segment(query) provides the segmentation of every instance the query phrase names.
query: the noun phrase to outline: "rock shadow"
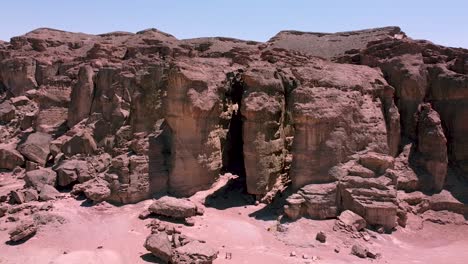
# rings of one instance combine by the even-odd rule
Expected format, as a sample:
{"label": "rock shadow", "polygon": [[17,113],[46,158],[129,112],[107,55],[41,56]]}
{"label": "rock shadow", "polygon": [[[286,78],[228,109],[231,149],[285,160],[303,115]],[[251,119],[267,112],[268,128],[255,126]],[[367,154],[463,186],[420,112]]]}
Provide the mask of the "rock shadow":
{"label": "rock shadow", "polygon": [[10,240],[5,242],[5,244],[11,246],[15,246],[23,244],[26,242],[35,235],[35,234],[36,233],[32,234],[18,241],[12,241]]}
{"label": "rock shadow", "polygon": [[[290,187],[285,190],[285,191],[281,193],[279,192],[275,195],[270,204],[268,204],[262,208],[250,214],[249,213],[249,217],[253,217],[257,220],[269,221],[273,220],[277,220],[279,216],[283,214],[283,210],[284,206],[286,203],[286,198],[292,193],[292,189]],[[280,219],[283,221],[287,221],[287,217],[284,217]]]}
{"label": "rock shadow", "polygon": [[210,195],[206,197],[205,202],[205,206],[213,208],[220,210],[224,210],[229,208],[245,206],[254,204],[255,200],[254,196],[247,193],[246,187],[245,178],[238,177],[231,179],[221,188],[216,191]]}
{"label": "rock shadow", "polygon": [[153,263],[163,264],[168,263],[158,258],[152,254],[151,253],[147,253],[140,256],[140,257],[143,261]]}

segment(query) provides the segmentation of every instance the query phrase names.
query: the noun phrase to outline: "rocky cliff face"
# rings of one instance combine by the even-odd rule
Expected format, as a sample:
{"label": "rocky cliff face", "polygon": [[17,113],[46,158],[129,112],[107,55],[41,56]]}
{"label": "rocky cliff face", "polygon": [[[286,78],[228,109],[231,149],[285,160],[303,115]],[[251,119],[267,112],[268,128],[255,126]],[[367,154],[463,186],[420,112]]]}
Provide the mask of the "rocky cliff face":
{"label": "rocky cliff face", "polygon": [[[398,27],[331,34],[284,31],[265,43],[224,38],[206,38],[182,40],[154,29],[133,33],[119,32],[97,35],[65,32],[51,29],[38,29],[0,45],[0,109],[1,169],[12,170],[17,166],[32,170],[49,167],[58,172],[59,186],[74,187],[74,193],[95,188],[91,196],[97,199],[125,203],[136,202],[164,192],[179,196],[188,196],[210,187],[221,173],[230,172],[244,178],[248,192],[266,200],[290,182],[294,190],[302,189],[290,201],[289,214],[297,216],[307,214],[316,217],[333,217],[340,210],[353,210],[373,224],[393,228],[398,210],[397,190],[439,192],[444,188],[448,172],[468,172],[468,124],[465,119],[468,109],[468,50],[442,47],[429,42],[410,39]],[[318,201],[307,205],[309,193]],[[333,208],[320,213],[324,206]]]}

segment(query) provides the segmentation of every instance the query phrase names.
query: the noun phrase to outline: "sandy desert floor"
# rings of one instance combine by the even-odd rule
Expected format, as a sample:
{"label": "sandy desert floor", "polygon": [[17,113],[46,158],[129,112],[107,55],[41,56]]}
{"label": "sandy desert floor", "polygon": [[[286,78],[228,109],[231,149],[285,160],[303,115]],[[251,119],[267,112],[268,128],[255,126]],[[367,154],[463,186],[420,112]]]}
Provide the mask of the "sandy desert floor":
{"label": "sandy desert floor", "polygon": [[[277,220],[276,210],[260,205],[249,204],[240,198],[240,193],[226,193],[222,195],[217,195],[206,209],[204,216],[197,216],[195,226],[190,227],[175,223],[171,223],[184,234],[204,240],[211,246],[220,251],[215,263],[371,263],[468,263],[468,224],[448,224],[444,225],[421,221],[417,216],[410,217],[408,226],[391,234],[376,234],[367,242],[360,238],[353,238],[339,231],[333,231],[334,220],[319,221],[304,219],[291,223],[282,223],[283,232],[276,231]],[[131,205],[115,206],[106,203],[90,206],[85,202],[66,197],[55,202],[51,213],[64,217],[67,221],[62,224],[49,224],[41,227],[36,235],[22,244],[12,245],[8,243],[8,229],[14,225],[2,219],[0,227],[0,264],[13,263],[65,263],[69,264],[80,263],[159,263],[143,247],[144,240],[151,232],[146,226],[153,219],[139,220],[138,215],[151,204],[150,200]],[[361,259],[350,254],[351,247],[357,241],[383,254],[378,260]],[[212,190],[198,193],[190,199],[199,203],[227,181],[222,179]],[[318,231],[324,231],[327,235],[327,242],[322,244],[314,239]],[[231,253],[232,259],[226,259],[226,253]],[[335,252],[336,247],[340,247],[340,253]],[[293,251],[297,256],[290,256]]]}

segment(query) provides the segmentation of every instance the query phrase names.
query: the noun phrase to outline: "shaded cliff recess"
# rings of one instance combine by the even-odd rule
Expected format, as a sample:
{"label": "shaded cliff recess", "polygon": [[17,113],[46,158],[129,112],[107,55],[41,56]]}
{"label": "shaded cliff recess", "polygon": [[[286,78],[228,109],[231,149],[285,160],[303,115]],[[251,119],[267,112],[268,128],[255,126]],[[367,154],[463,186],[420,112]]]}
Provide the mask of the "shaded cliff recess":
{"label": "shaded cliff recess", "polygon": [[222,153],[222,160],[223,166],[221,170],[222,173],[231,173],[240,177],[245,181],[246,174],[244,160],[244,152],[243,145],[244,147],[243,134],[243,119],[241,111],[243,94],[245,88],[241,76],[239,75],[232,77],[228,90],[226,92],[226,99],[227,110],[231,116],[228,124],[227,133]]}

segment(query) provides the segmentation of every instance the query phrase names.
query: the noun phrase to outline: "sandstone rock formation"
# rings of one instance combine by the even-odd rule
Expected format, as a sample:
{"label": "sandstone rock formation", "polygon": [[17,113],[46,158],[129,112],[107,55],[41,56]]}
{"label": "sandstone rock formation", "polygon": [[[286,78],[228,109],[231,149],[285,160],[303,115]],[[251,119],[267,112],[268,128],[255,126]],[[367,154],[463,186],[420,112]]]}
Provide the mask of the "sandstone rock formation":
{"label": "sandstone rock formation", "polygon": [[153,233],[147,237],[143,246],[155,256],[166,263],[188,264],[190,263],[211,264],[218,257],[218,252],[209,246],[204,242],[176,233],[169,234],[166,229],[166,232],[159,232]]}
{"label": "sandstone rock formation", "polygon": [[183,199],[179,199],[167,196],[165,196],[158,199],[151,204],[148,209],[151,213],[164,216],[176,218],[185,218],[197,215],[197,205],[187,200]]}
{"label": "sandstone rock formation", "polygon": [[171,259],[172,253],[172,246],[167,234],[163,232],[159,233],[149,235],[144,243],[144,247],[154,255],[162,260],[167,262]]}
{"label": "sandstone rock formation", "polygon": [[327,184],[310,184],[303,187],[296,193],[287,198],[284,212],[289,218],[294,220],[302,216],[307,216],[313,219],[327,219],[336,217],[338,212],[337,210],[336,195],[337,197],[336,188],[336,183],[329,183]]}
{"label": "sandstone rock formation", "polygon": [[201,243],[200,241],[195,240],[175,249],[174,255],[171,260],[175,263],[182,263],[180,264],[188,263],[186,264],[195,262],[196,263],[211,264],[217,258],[218,252],[210,247],[208,247],[205,243]]}
{"label": "sandstone rock formation", "polygon": [[[303,216],[319,219],[333,218],[348,209],[364,218],[370,227],[382,227],[389,231],[405,220],[405,206],[426,208],[432,197],[449,192],[456,201],[462,191],[454,191],[447,183],[451,176],[465,177],[468,170],[468,128],[465,117],[468,112],[468,49],[442,47],[426,41],[411,39],[397,27],[331,34],[284,31],[264,43],[226,38],[204,38],[181,40],[154,28],[134,33],[117,32],[99,35],[92,35],[42,28],[14,38],[0,47],[0,169],[21,171],[26,168],[25,187],[37,190],[40,200],[54,199],[57,195],[55,187],[73,187],[73,194],[83,194],[95,202],[133,203],[160,195],[187,196],[210,187],[221,173],[231,173],[239,176],[245,184],[245,189],[262,201],[269,201],[289,185],[294,193],[286,201],[285,213],[293,220]],[[465,205],[458,198],[461,207],[440,206],[461,213],[466,212]],[[406,201],[407,197],[424,190],[424,198]],[[197,209],[189,206],[190,215]]]}

